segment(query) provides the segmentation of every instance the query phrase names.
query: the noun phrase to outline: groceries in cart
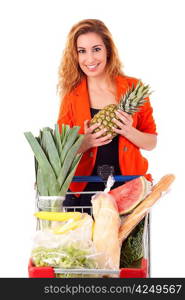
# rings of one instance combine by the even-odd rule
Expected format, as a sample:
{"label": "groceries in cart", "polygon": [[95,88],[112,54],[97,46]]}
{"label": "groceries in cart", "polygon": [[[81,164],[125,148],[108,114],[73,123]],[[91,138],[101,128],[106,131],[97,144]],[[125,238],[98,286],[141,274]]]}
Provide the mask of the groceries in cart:
{"label": "groceries in cart", "polygon": [[[142,176],[132,180],[117,188],[110,190],[108,183],[104,192],[98,192],[92,198],[92,216],[86,213],[74,212],[53,212],[39,211],[35,213],[40,225],[40,230],[37,231],[34,240],[34,246],[32,252],[32,260],[35,266],[50,266],[63,269],[89,269],[93,270],[92,274],[80,275],[67,273],[67,275],[56,275],[59,277],[100,277],[99,270],[104,270],[104,276],[109,277],[115,277],[119,276],[119,272],[115,275],[106,273],[105,270],[117,270],[130,267],[137,268],[141,266],[141,260],[144,255],[144,247],[143,243],[144,237],[145,217],[154,203],[161,197],[162,193],[166,191],[174,179],[174,175],[169,174],[163,177],[157,184],[152,187]],[[129,203],[125,204],[127,208],[120,214],[118,203],[126,194]],[[132,195],[132,182],[137,192],[137,197]],[[119,191],[114,198],[115,190]],[[141,190],[141,182],[143,187]]]}
{"label": "groceries in cart", "polygon": [[87,214],[81,207],[81,212],[77,211],[67,211],[63,204],[64,200],[74,176],[75,171],[82,156],[78,151],[84,136],[78,133],[80,127],[76,126],[72,127],[62,124],[62,133],[59,132],[58,124],[53,131],[49,126],[40,131],[40,135],[36,137],[30,132],[26,132],[25,135],[34,153],[35,162],[36,190],[38,203],[35,215],[37,222],[37,229],[33,241],[33,246],[31,252],[31,268],[53,268],[57,277],[125,277],[127,268],[133,271],[126,275],[129,276],[138,268],[140,272],[138,276],[144,277],[147,276],[147,265],[149,265],[149,252],[147,248],[149,241],[149,237],[148,226],[149,222],[148,214],[151,208],[154,204],[168,189],[176,177],[172,174],[164,175],[159,182],[153,186],[144,176],[136,176],[122,185],[114,189],[114,177],[109,176],[105,190],[102,192],[98,192],[91,198],[92,206],[92,214]]}

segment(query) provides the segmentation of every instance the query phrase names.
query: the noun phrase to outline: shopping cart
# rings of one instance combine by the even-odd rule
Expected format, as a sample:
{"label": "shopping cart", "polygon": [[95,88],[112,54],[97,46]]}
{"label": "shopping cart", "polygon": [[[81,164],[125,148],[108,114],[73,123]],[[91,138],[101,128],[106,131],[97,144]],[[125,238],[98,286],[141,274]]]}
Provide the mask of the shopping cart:
{"label": "shopping cart", "polygon": [[[148,213],[144,219],[143,244],[143,256],[140,263],[139,267],[129,268],[122,268],[117,270],[99,269],[64,269],[52,267],[35,267],[31,259],[30,259],[28,267],[28,273],[30,278],[51,278],[62,277],[66,278],[69,274],[75,277],[111,277],[115,276],[119,278],[145,278],[150,277],[150,214]],[[76,176],[73,178],[73,182],[101,182],[104,180],[98,176]],[[82,213],[88,209],[92,215],[92,206],[63,206],[61,210],[65,212],[70,211],[81,211]],[[140,176],[114,176],[114,181],[124,182],[132,180]],[[87,191],[83,192],[80,192],[80,194],[93,194],[97,193],[99,191]],[[38,194],[36,196],[36,209],[38,210],[40,209],[39,205]],[[68,194],[75,194],[75,192],[68,192]],[[39,229],[39,223],[37,223],[37,229]],[[77,191],[76,194],[79,194]]]}

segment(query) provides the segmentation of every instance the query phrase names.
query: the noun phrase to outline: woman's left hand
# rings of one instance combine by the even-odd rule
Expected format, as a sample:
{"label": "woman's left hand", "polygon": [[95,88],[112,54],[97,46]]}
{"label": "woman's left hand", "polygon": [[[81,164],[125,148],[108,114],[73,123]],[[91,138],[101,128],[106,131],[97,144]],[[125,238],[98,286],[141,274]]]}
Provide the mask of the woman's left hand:
{"label": "woman's left hand", "polygon": [[157,138],[156,134],[152,134],[144,132],[141,131],[132,126],[133,122],[133,120],[132,116],[122,111],[120,111],[116,113],[116,114],[119,119],[120,120],[113,119],[114,123],[119,127],[117,128],[113,128],[113,129],[116,133],[121,135],[125,137],[131,142],[139,148],[146,150],[151,150],[155,147],[157,142]]}
{"label": "woman's left hand", "polygon": [[116,114],[119,119],[120,120],[114,119],[113,118],[113,122],[119,127],[117,128],[113,127],[113,131],[123,136],[127,137],[131,134],[133,127],[132,128],[133,120],[132,116],[127,113],[120,110],[118,110],[117,112],[116,110]]}

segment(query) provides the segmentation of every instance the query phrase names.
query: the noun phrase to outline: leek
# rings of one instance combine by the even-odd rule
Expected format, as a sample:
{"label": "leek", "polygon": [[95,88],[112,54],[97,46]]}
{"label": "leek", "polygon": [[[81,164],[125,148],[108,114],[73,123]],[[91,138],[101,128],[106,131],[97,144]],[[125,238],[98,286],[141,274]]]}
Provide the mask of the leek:
{"label": "leek", "polygon": [[24,134],[34,154],[35,162],[36,187],[40,196],[65,196],[69,188],[69,186],[75,173],[77,167],[82,156],[82,154],[78,152],[84,137],[83,135],[78,133],[80,127],[76,126],[72,127],[71,129],[69,125],[62,124],[62,130],[60,134],[58,123],[56,124],[54,130],[48,127],[43,128],[40,132],[38,137],[34,137],[31,132],[25,132]]}

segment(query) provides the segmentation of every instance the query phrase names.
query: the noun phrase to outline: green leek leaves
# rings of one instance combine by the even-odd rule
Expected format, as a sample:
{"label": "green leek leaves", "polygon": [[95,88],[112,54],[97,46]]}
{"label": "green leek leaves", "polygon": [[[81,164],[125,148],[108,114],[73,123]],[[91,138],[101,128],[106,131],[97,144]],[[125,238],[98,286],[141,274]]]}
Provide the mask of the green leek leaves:
{"label": "green leek leaves", "polygon": [[62,131],[60,134],[58,124],[56,124],[54,130],[48,127],[43,128],[40,132],[39,137],[34,137],[31,132],[25,132],[24,134],[34,153],[35,159],[36,185],[40,196],[65,196],[74,175],[79,162],[82,156],[82,153],[77,153],[83,140],[84,136],[78,133],[80,127],[76,126],[72,127],[71,129],[69,125],[62,124]]}

